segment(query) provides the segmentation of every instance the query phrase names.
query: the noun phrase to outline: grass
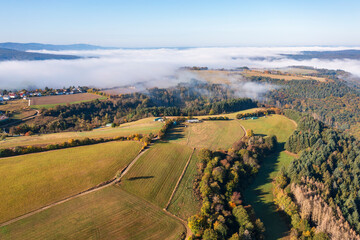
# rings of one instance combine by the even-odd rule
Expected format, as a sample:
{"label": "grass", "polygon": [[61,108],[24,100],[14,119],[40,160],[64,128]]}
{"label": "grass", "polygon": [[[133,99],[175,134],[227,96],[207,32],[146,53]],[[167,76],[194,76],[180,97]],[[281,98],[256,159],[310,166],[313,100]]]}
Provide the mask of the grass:
{"label": "grass", "polygon": [[169,134],[169,138],[173,141],[183,145],[187,145],[191,147],[202,148],[207,148],[213,150],[223,149],[226,150],[230,148],[232,144],[244,136],[244,132],[241,126],[237,120],[230,120],[226,121],[206,121],[199,123],[191,123],[184,125],[187,127],[180,126],[176,128],[173,132]]}
{"label": "grass", "polygon": [[258,118],[259,119],[249,120],[239,120],[240,124],[242,124],[245,128],[246,129],[252,129],[254,132],[254,134],[270,136],[268,135],[276,135],[278,139],[278,142],[285,142],[292,133],[295,130],[296,126],[293,121],[292,121],[284,116],[280,115],[270,115],[270,116]]}
{"label": "grass", "polygon": [[287,224],[277,211],[273,202],[272,187],[272,181],[282,166],[286,167],[295,158],[291,155],[287,154],[284,150],[284,143],[296,128],[295,123],[286,117],[279,115],[272,115],[265,118],[264,117],[253,120],[240,120],[240,123],[247,129],[252,129],[255,134],[267,136],[272,135],[277,135],[279,146],[276,152],[270,155],[263,160],[257,176],[252,184],[245,190],[244,195],[246,203],[251,204],[253,207],[258,218],[262,220],[266,229],[265,235],[266,239],[279,239],[287,236],[289,230]]}
{"label": "grass", "polygon": [[7,111],[13,111],[17,112],[18,111],[22,111],[24,109],[28,108],[28,101],[26,100],[21,99],[17,99],[17,100],[6,101],[6,104],[0,104],[0,111],[6,112]]}
{"label": "grass", "polygon": [[294,157],[286,153],[280,150],[264,159],[262,163],[257,176],[252,184],[245,190],[244,194],[246,203],[248,203],[252,205],[258,218],[260,218],[264,224],[266,229],[265,235],[266,239],[280,239],[288,235],[288,228],[287,224],[280,214],[281,213],[277,212],[275,204],[273,202],[272,185],[272,181],[282,166],[286,167],[294,158]]}
{"label": "grass", "polygon": [[107,98],[99,95],[88,93],[79,93],[81,94],[63,95],[57,95],[49,96],[37,97],[31,98],[31,108],[36,109],[46,108],[46,109],[55,107],[55,106],[59,105],[74,104],[91,101],[97,99],[105,99]]}
{"label": "grass", "polygon": [[167,215],[159,208],[122,190],[115,186],[112,186],[96,192],[88,194],[59,205],[7,226],[0,228],[0,239],[8,240],[13,239],[116,239],[127,239],[131,240],[154,239],[180,239],[180,235],[185,231],[184,226],[178,221]]}
{"label": "grass", "polygon": [[191,147],[169,142],[164,143],[158,143],[151,147],[134,165],[127,174],[121,184],[122,188],[155,204],[161,207],[165,207],[178,180],[192,151]]}
{"label": "grass", "polygon": [[197,152],[196,150],[192,157],[188,167],[183,177],[173,198],[168,208],[168,211],[181,218],[187,220],[191,216],[199,212],[201,207],[200,201],[196,200],[196,196],[194,195],[193,186],[193,181],[197,172],[197,164],[198,160],[197,156]]}
{"label": "grass", "polygon": [[114,142],[85,146],[47,152],[31,154],[0,159],[0,174],[1,178],[0,185],[0,223],[8,220],[80,192],[107,180],[112,179],[118,170],[124,168],[130,161],[134,159],[141,147],[139,142],[126,141],[128,142]]}
{"label": "grass", "polygon": [[0,142],[0,148],[6,148],[19,146],[40,145],[45,145],[65,142],[71,139],[82,139],[87,137],[92,138],[110,138],[118,136],[126,136],[137,133],[142,134],[148,134],[150,133],[157,134],[163,125],[163,123],[153,121],[154,118],[146,118],[138,121],[123,124],[119,127],[114,128],[106,127],[98,129],[94,129],[93,131],[73,132],[65,132],[49,134],[37,135],[30,136],[10,137],[6,138],[6,140]]}

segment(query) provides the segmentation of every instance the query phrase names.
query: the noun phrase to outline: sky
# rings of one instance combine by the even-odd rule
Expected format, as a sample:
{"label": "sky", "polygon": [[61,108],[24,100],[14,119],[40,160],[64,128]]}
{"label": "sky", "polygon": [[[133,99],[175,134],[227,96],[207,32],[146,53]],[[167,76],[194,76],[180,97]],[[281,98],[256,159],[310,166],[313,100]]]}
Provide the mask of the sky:
{"label": "sky", "polygon": [[59,44],[86,43],[106,46],[142,48],[147,47],[165,47],[250,46],[349,46],[359,45],[360,41],[360,0],[328,0],[276,1],[208,0],[91,0],[0,0],[0,42],[35,42]]}

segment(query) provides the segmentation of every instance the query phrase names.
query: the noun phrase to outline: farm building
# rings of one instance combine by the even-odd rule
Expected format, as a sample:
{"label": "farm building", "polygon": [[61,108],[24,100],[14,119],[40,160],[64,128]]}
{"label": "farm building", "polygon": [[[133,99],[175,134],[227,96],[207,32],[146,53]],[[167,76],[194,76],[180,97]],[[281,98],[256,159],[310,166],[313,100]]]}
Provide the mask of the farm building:
{"label": "farm building", "polygon": [[198,123],[202,122],[198,119],[190,119],[185,121],[188,123]]}
{"label": "farm building", "polygon": [[8,120],[8,117],[4,115],[1,115],[0,118],[0,122]]}
{"label": "farm building", "polygon": [[154,121],[164,122],[163,121],[165,120],[161,117],[157,117],[159,118],[155,118]]}

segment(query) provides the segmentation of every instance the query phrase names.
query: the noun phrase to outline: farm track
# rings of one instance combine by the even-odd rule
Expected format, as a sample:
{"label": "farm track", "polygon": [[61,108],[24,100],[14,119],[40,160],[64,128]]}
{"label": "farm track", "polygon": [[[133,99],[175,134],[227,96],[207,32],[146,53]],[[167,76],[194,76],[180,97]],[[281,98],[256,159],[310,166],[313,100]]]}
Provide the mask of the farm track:
{"label": "farm track", "polygon": [[175,218],[183,223],[185,228],[186,228],[186,239],[188,239],[191,235],[191,231],[186,221],[182,219],[171,213],[167,210],[175,194],[182,179],[186,171],[194,153],[196,149],[197,148],[193,148],[193,150],[189,157],[187,162],[184,168],[182,173],[179,178],[175,187],[164,209],[163,209],[165,213],[174,218]]}
{"label": "farm track", "polygon": [[7,221],[0,224],[0,227],[3,227],[13,223],[31,216],[37,213],[41,212],[45,210],[61,204],[71,200],[100,190],[119,182],[122,178],[130,169],[141,156],[150,149],[151,144],[147,149],[143,150],[141,150],[137,156],[124,168],[121,170],[120,175],[116,176],[112,179],[108,181],[101,183],[96,186],[76,194],[53,203],[40,208],[15,218]]}
{"label": "farm track", "polygon": [[172,200],[179,185],[186,171],[189,164],[194,153],[196,148],[193,148],[193,150],[189,157],[187,162],[178,180],[170,197],[164,209],[167,210]]}

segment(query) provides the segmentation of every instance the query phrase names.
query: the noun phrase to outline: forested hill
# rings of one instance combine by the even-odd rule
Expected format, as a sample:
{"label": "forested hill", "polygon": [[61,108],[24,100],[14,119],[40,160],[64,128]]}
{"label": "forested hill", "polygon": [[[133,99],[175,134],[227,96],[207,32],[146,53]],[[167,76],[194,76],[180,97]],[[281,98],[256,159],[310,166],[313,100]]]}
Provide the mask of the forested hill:
{"label": "forested hill", "polygon": [[325,59],[329,60],[338,59],[360,59],[360,50],[352,49],[348,49],[350,50],[330,51],[304,51],[298,54],[283,54],[281,55],[291,59],[300,60],[307,60],[316,58],[319,59]]}
{"label": "forested hill", "polygon": [[82,57],[71,55],[63,55],[51,54],[37,53],[20,51],[9,49],[4,48],[0,48],[0,61],[14,61],[29,60],[27,61],[41,60],[60,59],[65,60],[78,59]]}
{"label": "forested hill", "polygon": [[113,49],[115,48],[96,46],[97,45],[81,44],[60,45],[47,44],[35,43],[22,43],[6,42],[4,43],[0,43],[0,48],[4,48],[9,49],[21,51],[34,50],[48,50],[52,51],[71,50],[89,50],[108,49]]}
{"label": "forested hill", "polygon": [[357,79],[350,82],[343,80],[343,78],[349,78],[344,71],[338,70],[315,69],[316,73],[312,74],[311,76],[327,78],[327,81],[305,80],[287,81],[279,79],[273,79],[262,76],[253,76],[249,79],[255,82],[275,84],[278,87],[266,93],[267,104],[276,105],[277,107],[294,109],[298,111],[310,113],[312,116],[330,126],[341,130],[345,130],[350,132],[360,138],[360,109],[360,93],[359,86],[352,83],[360,84]]}
{"label": "forested hill", "polygon": [[[310,224],[317,226],[319,231],[325,232],[331,236],[331,239],[359,239],[360,225],[360,142],[348,135],[329,127],[307,115],[303,115],[292,111],[286,111],[287,115],[298,121],[298,128],[290,138],[286,144],[286,150],[296,153],[301,153],[299,158],[293,161],[287,170],[281,178],[283,187],[289,183],[288,191],[290,189],[300,209],[301,215]],[[293,228],[301,228],[295,223],[302,220],[295,221],[295,215],[292,216]],[[288,205],[286,211],[291,212]],[[278,203],[284,202],[278,199]]]}

